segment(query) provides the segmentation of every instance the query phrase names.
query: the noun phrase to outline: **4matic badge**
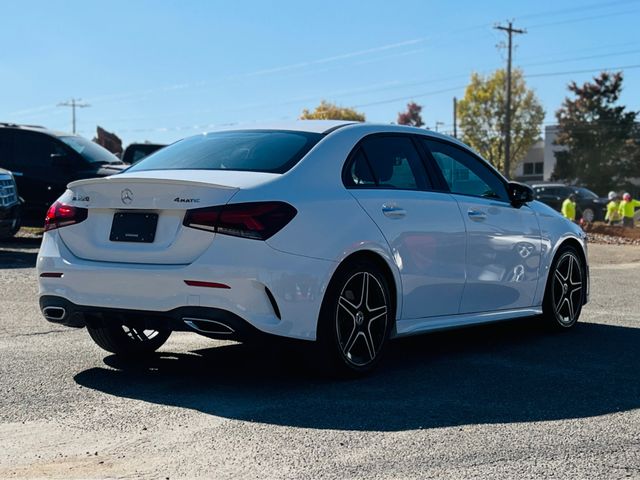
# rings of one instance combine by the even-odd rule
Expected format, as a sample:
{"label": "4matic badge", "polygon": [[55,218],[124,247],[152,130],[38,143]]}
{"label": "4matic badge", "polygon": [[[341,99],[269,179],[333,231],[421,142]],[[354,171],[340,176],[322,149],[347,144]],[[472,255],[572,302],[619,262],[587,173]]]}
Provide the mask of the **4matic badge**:
{"label": "4matic badge", "polygon": [[197,198],[189,198],[175,197],[173,201],[177,203],[199,203],[201,199]]}

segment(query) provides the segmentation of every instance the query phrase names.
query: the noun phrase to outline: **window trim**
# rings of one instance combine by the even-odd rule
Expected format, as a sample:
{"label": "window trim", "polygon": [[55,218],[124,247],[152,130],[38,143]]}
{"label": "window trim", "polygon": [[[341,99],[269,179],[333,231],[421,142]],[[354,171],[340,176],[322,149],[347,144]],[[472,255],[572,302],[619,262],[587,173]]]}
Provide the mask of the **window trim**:
{"label": "window trim", "polygon": [[[341,177],[343,185],[346,189],[374,190],[419,192],[430,191],[439,191],[434,188],[438,185],[434,180],[433,175],[427,167],[423,150],[421,146],[415,139],[415,134],[400,132],[377,132],[368,134],[358,140],[347,156],[343,164]],[[368,139],[376,137],[408,138],[413,146],[418,156],[422,173],[421,178],[416,177],[417,188],[413,189],[403,188],[392,188],[380,186],[378,178],[364,149],[362,143]],[[349,185],[349,173],[355,157],[359,150],[361,151],[375,180],[375,185]]]}
{"label": "window trim", "polygon": [[437,142],[459,150],[469,155],[478,162],[485,169],[491,174],[495,175],[504,187],[506,194],[506,199],[500,198],[493,198],[485,197],[463,193],[452,192],[433,155],[426,145],[422,145],[428,159],[436,170],[439,178],[446,192],[450,194],[499,202],[511,205],[509,197],[509,183],[501,173],[491,164],[468,148],[447,140],[427,135],[416,135],[422,139]]}

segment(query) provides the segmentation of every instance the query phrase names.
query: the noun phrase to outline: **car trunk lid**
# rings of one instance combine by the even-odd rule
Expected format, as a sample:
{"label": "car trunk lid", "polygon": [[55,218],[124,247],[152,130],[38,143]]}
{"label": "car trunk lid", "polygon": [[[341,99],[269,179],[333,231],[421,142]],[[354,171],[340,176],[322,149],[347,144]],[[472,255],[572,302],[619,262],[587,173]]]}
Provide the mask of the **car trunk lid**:
{"label": "car trunk lid", "polygon": [[69,189],[60,200],[65,203],[88,210],[87,220],[58,230],[64,243],[75,256],[85,260],[150,264],[189,264],[201,255],[212,243],[215,237],[213,233],[185,227],[182,223],[187,209],[227,204],[239,189],[257,185],[271,180],[279,175],[250,172],[203,171],[143,171],[96,179],[82,180],[69,184]]}

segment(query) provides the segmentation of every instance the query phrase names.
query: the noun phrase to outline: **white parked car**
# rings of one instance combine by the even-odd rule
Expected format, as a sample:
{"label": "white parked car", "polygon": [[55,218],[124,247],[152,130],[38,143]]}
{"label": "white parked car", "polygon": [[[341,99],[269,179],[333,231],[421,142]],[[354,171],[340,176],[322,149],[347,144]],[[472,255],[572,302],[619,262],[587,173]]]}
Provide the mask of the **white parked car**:
{"label": "white parked car", "polygon": [[172,331],[190,331],[211,337],[240,340],[276,336],[309,341],[327,366],[345,372],[366,372],[377,364],[389,339],[448,328],[537,315],[563,329],[573,326],[588,298],[588,266],[584,232],[533,197],[530,187],[506,181],[494,168],[458,140],[418,128],[330,121],[301,121],[272,128],[223,131],[188,138],[158,151],[117,176],[73,182],[49,211],[38,263],[41,310],[48,321],[86,328],[97,345],[123,357],[153,352],[165,342]]}

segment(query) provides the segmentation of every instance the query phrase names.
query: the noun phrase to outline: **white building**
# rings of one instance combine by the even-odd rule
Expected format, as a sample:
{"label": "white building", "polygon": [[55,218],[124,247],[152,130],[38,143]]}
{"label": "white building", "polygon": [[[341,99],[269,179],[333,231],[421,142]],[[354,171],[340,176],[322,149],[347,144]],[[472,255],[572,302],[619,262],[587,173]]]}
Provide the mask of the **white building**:
{"label": "white building", "polygon": [[558,129],[558,125],[550,125],[545,127],[544,138],[536,142],[530,149],[521,163],[516,167],[515,178],[520,181],[530,182],[535,181],[550,181],[556,162],[555,153],[564,149],[565,147],[554,145],[557,135]]}

